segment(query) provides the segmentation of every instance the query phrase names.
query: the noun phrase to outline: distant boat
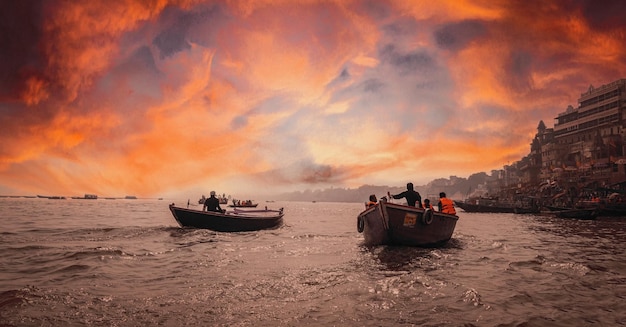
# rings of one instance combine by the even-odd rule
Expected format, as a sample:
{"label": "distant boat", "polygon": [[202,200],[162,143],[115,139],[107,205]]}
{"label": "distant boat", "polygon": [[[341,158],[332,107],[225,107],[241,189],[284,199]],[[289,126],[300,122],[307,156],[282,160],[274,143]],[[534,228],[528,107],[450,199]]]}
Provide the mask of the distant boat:
{"label": "distant boat", "polygon": [[98,196],[94,194],[85,194],[84,197],[72,197],[72,199],[94,199],[92,200],[98,199]]}
{"label": "distant boat", "polygon": [[64,196],[51,196],[37,195],[38,198],[55,199],[55,200],[62,199],[66,199],[66,197]]}
{"label": "distant boat", "polygon": [[283,221],[283,209],[275,210],[266,209],[264,210],[238,210],[223,212],[203,211],[177,207],[172,203],[169,208],[178,224],[182,227],[191,227],[195,228],[208,229],[221,232],[236,232],[253,231],[276,228],[282,225]]}
{"label": "distant boat", "polygon": [[357,218],[357,231],[364,234],[365,245],[400,245],[429,247],[442,245],[449,241],[453,233],[458,220],[458,216],[420,208],[381,201],[360,213]]}
{"label": "distant boat", "polygon": [[229,204],[228,207],[243,208],[254,208],[258,206],[258,203],[244,202],[239,202],[241,203],[237,203]]}
{"label": "distant boat", "polygon": [[231,204],[227,205],[230,207],[233,207],[238,208],[236,207],[245,208],[254,208],[258,206],[258,203],[253,203],[253,201],[251,200],[237,200],[233,199]]}
{"label": "distant boat", "polygon": [[585,220],[595,220],[598,215],[598,209],[592,208],[578,208],[574,209],[568,209],[553,211],[553,213],[556,217],[563,218],[567,218]]}
{"label": "distant boat", "polygon": [[492,213],[515,213],[515,207],[507,205],[500,204],[496,202],[483,203],[478,201],[474,202],[474,200],[468,201],[458,201],[454,201],[455,206],[460,208],[467,212]]}
{"label": "distant boat", "polygon": [[131,196],[127,195],[126,197],[125,195],[125,199],[137,199],[137,197],[135,196]]}

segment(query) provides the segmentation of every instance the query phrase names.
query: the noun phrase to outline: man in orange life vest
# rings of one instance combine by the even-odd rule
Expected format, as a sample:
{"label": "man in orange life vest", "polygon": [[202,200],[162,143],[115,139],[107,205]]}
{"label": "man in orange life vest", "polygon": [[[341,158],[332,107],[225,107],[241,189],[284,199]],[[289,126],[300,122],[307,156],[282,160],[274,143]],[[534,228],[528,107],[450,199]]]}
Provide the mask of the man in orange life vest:
{"label": "man in orange life vest", "polygon": [[456,213],[455,209],[454,208],[453,201],[447,198],[445,192],[441,192],[439,195],[440,199],[438,203],[438,208],[440,212],[455,215]]}

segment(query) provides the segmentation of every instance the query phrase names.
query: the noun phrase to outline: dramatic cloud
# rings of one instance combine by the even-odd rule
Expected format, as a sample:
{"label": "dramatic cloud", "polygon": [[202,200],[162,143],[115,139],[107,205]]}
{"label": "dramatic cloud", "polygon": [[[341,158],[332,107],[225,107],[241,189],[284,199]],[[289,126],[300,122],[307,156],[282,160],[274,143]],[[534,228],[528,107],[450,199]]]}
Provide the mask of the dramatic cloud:
{"label": "dramatic cloud", "polygon": [[272,1],[134,0],[92,1],[4,1],[0,5],[0,38],[3,48],[0,59],[0,194],[119,195],[194,197],[213,189],[220,193],[258,195],[322,187],[357,187],[363,184],[403,185],[409,181],[419,184],[450,175],[463,176],[499,168],[526,155],[540,119],[550,127],[555,116],[577,100],[590,84],[598,86],[626,77],[626,5],[621,1],[438,1]]}

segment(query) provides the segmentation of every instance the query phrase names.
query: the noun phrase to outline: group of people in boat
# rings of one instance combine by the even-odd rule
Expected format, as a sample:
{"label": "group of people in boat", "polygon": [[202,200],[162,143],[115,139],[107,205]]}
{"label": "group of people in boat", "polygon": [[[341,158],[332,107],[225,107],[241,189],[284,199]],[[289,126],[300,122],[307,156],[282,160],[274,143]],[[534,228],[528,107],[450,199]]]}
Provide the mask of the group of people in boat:
{"label": "group of people in boat", "polygon": [[252,200],[233,200],[233,205],[236,206],[252,206],[253,204]]}
{"label": "group of people in boat", "polygon": [[[404,198],[409,206],[427,209],[433,209],[429,199],[424,199],[423,204],[420,193],[416,191],[415,192],[413,183],[406,183],[407,190],[395,195],[390,194],[390,192],[386,192],[389,198],[398,199]],[[439,194],[438,211],[449,214],[456,214],[453,201],[446,197],[446,192],[440,192]],[[373,194],[369,196],[369,200],[366,204],[366,209],[377,204],[377,196]],[[388,199],[384,196],[380,201],[385,201]]]}

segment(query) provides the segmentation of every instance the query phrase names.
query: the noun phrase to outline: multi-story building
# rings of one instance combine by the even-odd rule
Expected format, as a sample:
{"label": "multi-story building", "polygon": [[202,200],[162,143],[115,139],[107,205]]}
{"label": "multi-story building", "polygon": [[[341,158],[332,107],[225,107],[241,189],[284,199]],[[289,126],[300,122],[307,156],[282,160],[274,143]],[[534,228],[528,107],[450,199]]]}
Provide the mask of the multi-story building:
{"label": "multi-story building", "polygon": [[[571,105],[563,112],[557,115],[553,129],[545,128],[544,123],[540,122],[537,134],[531,145],[531,164],[527,171],[529,175],[538,174],[538,180],[554,179],[566,175],[573,182],[572,176],[576,177],[576,182],[585,184],[596,183],[600,185],[607,185],[626,181],[626,160],[624,154],[626,119],[626,79],[621,79],[594,89],[593,85],[578,99],[579,105],[576,109]],[[537,180],[531,176],[527,180],[532,181]],[[532,170],[533,166],[540,168]]]}

